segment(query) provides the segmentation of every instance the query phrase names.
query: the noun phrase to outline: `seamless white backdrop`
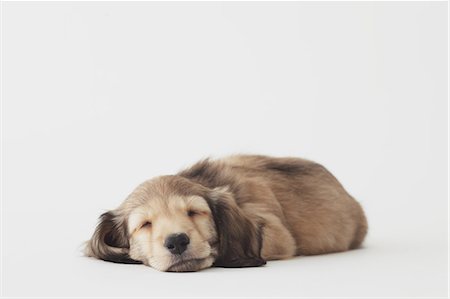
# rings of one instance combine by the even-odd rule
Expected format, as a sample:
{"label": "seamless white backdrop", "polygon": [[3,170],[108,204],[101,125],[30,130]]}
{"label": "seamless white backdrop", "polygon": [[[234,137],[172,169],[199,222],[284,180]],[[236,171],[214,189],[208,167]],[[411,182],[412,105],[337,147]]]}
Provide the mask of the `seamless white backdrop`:
{"label": "seamless white backdrop", "polygon": [[[271,3],[214,3],[2,2],[2,23],[2,277],[2,296],[156,296],[270,296],[348,297],[353,296],[446,296],[448,275],[447,130],[448,113],[447,94],[447,2],[311,3],[307,2]],[[209,156],[218,157],[235,153],[251,153],[304,157],[323,163],[362,204],[369,219],[370,231],[364,248],[351,252],[268,263],[265,267],[250,269],[210,269],[199,273],[179,274],[161,273],[143,266],[111,264],[81,257],[78,246],[91,236],[99,214],[116,207],[137,184],[153,176],[173,173],[201,158]]]}

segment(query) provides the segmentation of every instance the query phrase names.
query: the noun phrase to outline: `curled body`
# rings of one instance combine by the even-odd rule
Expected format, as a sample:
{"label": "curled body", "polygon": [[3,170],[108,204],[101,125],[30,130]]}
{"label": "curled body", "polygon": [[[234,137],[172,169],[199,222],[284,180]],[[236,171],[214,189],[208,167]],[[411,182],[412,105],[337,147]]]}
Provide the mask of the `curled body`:
{"label": "curled body", "polygon": [[333,175],[318,163],[298,158],[280,158],[250,155],[236,155],[218,160],[206,159],[175,175],[162,176],[151,179],[138,186],[118,208],[103,214],[91,239],[86,243],[85,255],[113,262],[126,263],[142,263],[162,271],[196,271],[213,266],[228,267],[247,267],[264,265],[268,260],[285,259],[300,255],[313,255],[344,251],[361,246],[367,232],[367,221],[360,205],[343,187]]}

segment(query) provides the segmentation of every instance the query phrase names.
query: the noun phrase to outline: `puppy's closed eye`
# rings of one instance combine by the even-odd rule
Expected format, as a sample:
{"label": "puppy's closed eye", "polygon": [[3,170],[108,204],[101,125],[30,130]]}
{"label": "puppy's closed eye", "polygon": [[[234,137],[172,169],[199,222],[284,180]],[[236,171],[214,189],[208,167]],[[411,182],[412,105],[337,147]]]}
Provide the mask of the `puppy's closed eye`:
{"label": "puppy's closed eye", "polygon": [[141,227],[140,226],[141,230],[143,228],[150,228],[152,225],[153,224],[149,221],[145,221],[147,222],[143,223]]}
{"label": "puppy's closed eye", "polygon": [[200,212],[198,212],[194,210],[189,210],[187,213],[187,214],[189,217],[193,217],[200,214],[198,213]]}

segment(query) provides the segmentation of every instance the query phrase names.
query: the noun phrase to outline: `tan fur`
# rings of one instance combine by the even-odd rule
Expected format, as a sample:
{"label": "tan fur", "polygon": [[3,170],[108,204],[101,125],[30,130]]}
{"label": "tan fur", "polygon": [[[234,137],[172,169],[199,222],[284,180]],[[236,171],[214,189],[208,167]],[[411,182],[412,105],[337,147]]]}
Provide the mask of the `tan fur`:
{"label": "tan fur", "polygon": [[[319,164],[298,158],[275,158],[263,156],[236,155],[217,161],[204,160],[174,176],[157,177],[138,186],[119,208],[104,215],[93,237],[87,244],[86,255],[116,262],[141,262],[162,271],[194,271],[212,266],[235,267],[258,266],[264,264],[265,260],[284,259],[299,255],[311,255],[343,251],[359,247],[363,241],[367,231],[367,222],[361,207],[344,189],[334,176]],[[164,246],[164,241],[170,234],[185,232],[190,237],[190,243],[183,255],[173,255]],[[188,215],[188,211],[195,211],[195,215]],[[142,226],[147,222],[152,222],[151,226]]]}
{"label": "tan fur", "polygon": [[[284,235],[282,230],[287,228],[296,241],[296,255],[310,255],[343,251],[360,246],[367,232],[367,222],[362,208],[344,189],[334,176],[321,165],[307,160],[291,158],[278,158],[278,162],[287,164],[298,163],[310,169],[309,175],[291,176],[282,176],[265,171],[261,171],[261,165],[264,165],[267,158],[259,156],[235,156],[223,161],[244,176],[254,178],[263,185],[272,190],[273,194],[271,198],[259,196],[256,202],[266,206],[278,202],[284,212],[280,220],[284,220],[287,225],[275,233],[279,235]],[[264,203],[258,200],[262,198],[266,199]],[[284,241],[275,239],[274,243]]]}

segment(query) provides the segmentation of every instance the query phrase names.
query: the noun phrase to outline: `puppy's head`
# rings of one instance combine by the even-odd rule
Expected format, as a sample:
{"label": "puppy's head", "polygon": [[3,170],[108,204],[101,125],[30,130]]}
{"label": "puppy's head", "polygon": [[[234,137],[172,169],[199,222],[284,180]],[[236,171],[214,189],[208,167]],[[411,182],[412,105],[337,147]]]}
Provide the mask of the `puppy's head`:
{"label": "puppy's head", "polygon": [[163,176],[143,183],[135,189],[118,209],[103,214],[92,238],[88,242],[85,251],[86,255],[109,261],[123,263],[142,263],[162,271],[196,271],[214,265],[228,267],[260,266],[266,262],[260,258],[261,245],[260,228],[241,214],[229,192],[224,188],[210,189],[184,178],[177,176]]}

